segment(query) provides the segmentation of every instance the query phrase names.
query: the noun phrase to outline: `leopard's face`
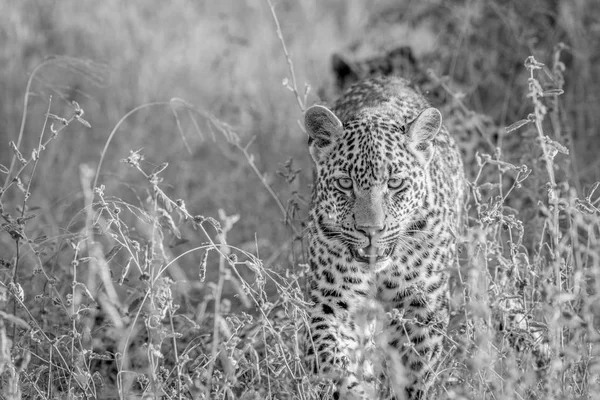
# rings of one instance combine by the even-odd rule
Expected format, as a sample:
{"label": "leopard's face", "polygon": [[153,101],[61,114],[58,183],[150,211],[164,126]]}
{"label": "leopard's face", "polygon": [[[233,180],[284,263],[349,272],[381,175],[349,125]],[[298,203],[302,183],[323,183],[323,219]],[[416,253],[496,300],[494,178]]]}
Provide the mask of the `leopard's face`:
{"label": "leopard's face", "polygon": [[426,199],[427,184],[425,170],[432,156],[424,144],[414,140],[414,131],[411,140],[410,124],[396,121],[382,115],[367,113],[347,122],[340,133],[329,145],[328,151],[316,160],[317,174],[312,208],[314,228],[327,241],[328,247],[363,270],[382,270],[395,261],[399,250],[414,243],[413,235],[422,228],[418,213]]}

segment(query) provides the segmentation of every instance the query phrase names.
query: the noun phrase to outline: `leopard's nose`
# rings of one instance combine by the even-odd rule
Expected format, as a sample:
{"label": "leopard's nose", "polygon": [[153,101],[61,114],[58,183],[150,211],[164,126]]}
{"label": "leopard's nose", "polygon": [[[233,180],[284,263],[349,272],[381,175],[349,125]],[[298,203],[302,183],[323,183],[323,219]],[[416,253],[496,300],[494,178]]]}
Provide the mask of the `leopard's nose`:
{"label": "leopard's nose", "polygon": [[356,225],[355,227],[356,229],[364,234],[371,240],[372,240],[380,235],[385,229],[385,225]]}

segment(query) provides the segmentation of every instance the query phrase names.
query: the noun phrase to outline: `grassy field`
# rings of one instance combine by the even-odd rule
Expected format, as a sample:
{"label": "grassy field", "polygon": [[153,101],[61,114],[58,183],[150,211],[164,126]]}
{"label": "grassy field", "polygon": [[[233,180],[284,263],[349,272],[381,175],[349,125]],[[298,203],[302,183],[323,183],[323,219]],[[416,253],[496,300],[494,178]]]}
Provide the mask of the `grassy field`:
{"label": "grassy field", "polygon": [[274,3],[279,32],[267,0],[79,1],[0,0],[0,93],[0,214],[0,399],[160,399],[318,399],[331,393],[331,383],[309,376],[302,362],[306,263],[302,235],[310,194],[312,166],[300,120],[307,105],[330,102],[335,92],[329,60],[334,52],[356,58],[372,56],[408,44],[454,108],[460,108],[470,124],[487,121],[481,135],[493,145],[465,165],[469,179],[468,219],[460,236],[460,268],[452,273],[452,321],[431,399],[600,399],[600,191],[596,190],[600,176],[600,3],[596,0],[407,0],[401,1],[331,0],[326,2],[281,0]]}

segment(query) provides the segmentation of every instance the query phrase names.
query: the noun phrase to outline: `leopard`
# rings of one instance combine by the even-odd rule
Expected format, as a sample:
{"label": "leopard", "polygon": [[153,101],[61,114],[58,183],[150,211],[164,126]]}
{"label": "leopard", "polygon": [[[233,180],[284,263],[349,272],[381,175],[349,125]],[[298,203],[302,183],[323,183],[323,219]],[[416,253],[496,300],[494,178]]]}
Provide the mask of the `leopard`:
{"label": "leopard", "polygon": [[[358,81],[345,90],[332,106],[313,105],[304,112],[304,124],[308,137],[308,149],[314,164],[314,179],[306,232],[308,251],[310,305],[306,356],[311,372],[334,383],[333,399],[424,399],[435,380],[436,368],[443,353],[444,332],[449,320],[448,278],[450,269],[457,267],[456,249],[465,189],[463,164],[456,143],[442,122],[442,115],[408,80],[393,76],[377,76]],[[380,354],[381,366],[368,357],[373,354]]]}
{"label": "leopard", "polygon": [[339,93],[358,81],[367,77],[386,76],[399,76],[417,83],[425,78],[420,62],[410,46],[399,46],[380,54],[365,58],[354,59],[347,55],[342,53],[334,53],[331,57],[331,68],[333,75],[334,91]]}

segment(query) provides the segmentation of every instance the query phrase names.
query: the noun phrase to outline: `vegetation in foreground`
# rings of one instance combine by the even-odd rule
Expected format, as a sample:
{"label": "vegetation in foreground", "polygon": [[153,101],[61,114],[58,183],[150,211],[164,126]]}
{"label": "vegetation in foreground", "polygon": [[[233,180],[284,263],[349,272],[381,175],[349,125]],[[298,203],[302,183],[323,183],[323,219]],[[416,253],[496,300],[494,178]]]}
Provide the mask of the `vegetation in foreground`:
{"label": "vegetation in foreground", "polygon": [[309,377],[302,362],[302,332],[306,322],[302,225],[309,196],[311,168],[303,134],[296,124],[306,106],[330,95],[328,60],[333,52],[348,50],[361,57],[376,54],[400,43],[410,45],[436,76],[449,101],[464,109],[467,121],[477,125],[485,119],[506,130],[486,131],[493,146],[466,166],[470,179],[469,217],[461,234],[461,268],[454,273],[452,293],[454,315],[433,399],[593,399],[599,391],[598,339],[600,234],[597,142],[599,71],[593,60],[598,58],[600,8],[595,1],[513,1],[345,2],[278,2],[274,6],[281,28],[274,24],[269,2],[149,2],[127,6],[116,0],[47,3],[29,0],[3,5],[0,28],[7,44],[1,58],[3,143],[0,153],[0,214],[0,398],[103,398],[318,399],[330,384]]}

